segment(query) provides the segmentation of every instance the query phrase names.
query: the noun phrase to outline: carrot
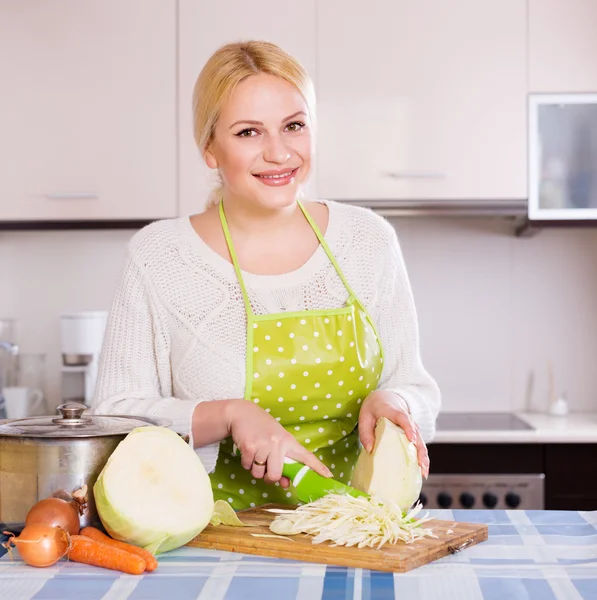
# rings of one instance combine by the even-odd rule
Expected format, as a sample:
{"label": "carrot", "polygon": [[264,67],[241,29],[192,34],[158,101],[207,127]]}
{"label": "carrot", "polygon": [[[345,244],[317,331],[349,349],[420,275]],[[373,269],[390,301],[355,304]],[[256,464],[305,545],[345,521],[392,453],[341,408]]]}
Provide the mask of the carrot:
{"label": "carrot", "polygon": [[146,550],[137,546],[116,540],[110,537],[95,527],[87,526],[81,530],[80,534],[91,538],[92,539],[129,552],[139,556],[145,560],[147,572],[157,569],[158,563],[153,554]]}
{"label": "carrot", "polygon": [[145,561],[140,557],[131,553],[97,541],[91,538],[81,535],[71,535],[71,548],[68,553],[68,557],[73,561],[100,567],[116,570],[135,575],[139,575],[144,573],[146,566]]}

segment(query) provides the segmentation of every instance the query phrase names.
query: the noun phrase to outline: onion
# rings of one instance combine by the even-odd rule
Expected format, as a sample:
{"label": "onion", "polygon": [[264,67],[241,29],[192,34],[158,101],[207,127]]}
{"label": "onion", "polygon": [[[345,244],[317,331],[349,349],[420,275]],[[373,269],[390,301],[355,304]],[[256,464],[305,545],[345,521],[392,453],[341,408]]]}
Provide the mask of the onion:
{"label": "onion", "polygon": [[[50,525],[32,524],[24,528],[18,537],[13,536],[2,545],[10,551],[12,545],[16,546],[23,561],[27,564],[36,567],[47,567],[53,565],[67,554],[70,546],[69,534],[60,527],[54,527]],[[11,532],[3,532],[8,534]]]}
{"label": "onion", "polygon": [[80,530],[80,525],[79,516],[76,508],[72,503],[59,498],[50,497],[39,501],[31,508],[26,517],[25,525],[41,524],[56,527],[60,527],[71,535],[79,534]]}

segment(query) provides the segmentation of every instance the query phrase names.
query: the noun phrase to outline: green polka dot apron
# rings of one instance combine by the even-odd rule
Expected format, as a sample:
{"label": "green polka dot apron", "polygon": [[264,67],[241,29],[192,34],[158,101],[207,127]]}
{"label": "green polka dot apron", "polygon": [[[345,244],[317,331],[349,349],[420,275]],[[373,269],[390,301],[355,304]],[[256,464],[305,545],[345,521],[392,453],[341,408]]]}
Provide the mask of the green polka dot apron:
{"label": "green polka dot apron", "polygon": [[[220,218],[228,247],[244,300],[247,318],[246,379],[244,399],[255,403],[273,417],[305,447],[316,455],[332,472],[335,479],[349,484],[360,449],[357,427],[360,408],[366,396],[377,387],[382,371],[383,351],[374,326],[367,312],[350,287],[319,229],[300,202],[299,206],[348,291],[348,300],[342,308],[259,315],[253,313],[224,212],[223,203],[219,203]],[[243,468],[231,437],[220,443],[220,453],[215,471],[210,476],[215,499],[227,500],[236,511],[270,502],[292,504],[300,503],[292,488],[285,490],[278,484],[267,484]]]}

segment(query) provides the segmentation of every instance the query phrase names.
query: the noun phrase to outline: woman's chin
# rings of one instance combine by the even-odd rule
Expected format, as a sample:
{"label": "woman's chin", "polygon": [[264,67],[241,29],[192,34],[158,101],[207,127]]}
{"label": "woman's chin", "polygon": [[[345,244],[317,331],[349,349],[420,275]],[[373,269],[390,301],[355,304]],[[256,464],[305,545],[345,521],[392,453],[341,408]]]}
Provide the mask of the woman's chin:
{"label": "woman's chin", "polygon": [[283,188],[269,188],[266,192],[262,191],[257,196],[258,203],[264,208],[273,209],[282,209],[293,205],[300,196],[301,188],[295,185],[290,185]]}

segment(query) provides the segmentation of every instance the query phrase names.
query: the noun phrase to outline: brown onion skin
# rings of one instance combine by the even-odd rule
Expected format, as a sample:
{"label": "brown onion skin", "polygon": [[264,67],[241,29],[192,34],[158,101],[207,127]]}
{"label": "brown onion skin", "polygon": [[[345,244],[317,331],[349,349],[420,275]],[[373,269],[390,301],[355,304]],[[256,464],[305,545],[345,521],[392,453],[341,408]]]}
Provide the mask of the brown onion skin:
{"label": "brown onion skin", "polygon": [[72,503],[59,498],[46,498],[36,503],[29,511],[26,517],[25,526],[36,524],[47,525],[55,527],[59,527],[66,531],[70,535],[77,535],[80,531],[80,522],[77,510]]}
{"label": "brown onion skin", "polygon": [[23,529],[19,536],[15,538],[11,538],[8,542],[13,544],[17,547],[20,556],[26,564],[36,567],[48,567],[54,564],[66,555],[70,546],[69,536],[67,532],[61,528],[48,525],[38,524],[31,524]]}

